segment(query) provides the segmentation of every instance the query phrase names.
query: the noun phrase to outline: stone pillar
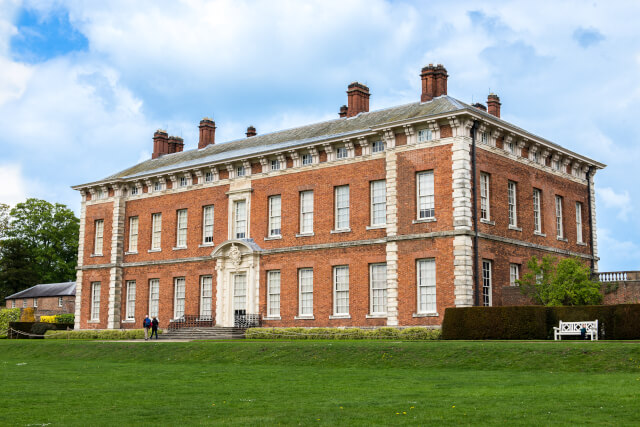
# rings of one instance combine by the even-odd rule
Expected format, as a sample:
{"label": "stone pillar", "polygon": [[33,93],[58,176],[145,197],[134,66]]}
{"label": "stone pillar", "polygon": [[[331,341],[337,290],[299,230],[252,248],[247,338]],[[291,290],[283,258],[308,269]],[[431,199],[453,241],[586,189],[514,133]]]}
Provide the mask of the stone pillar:
{"label": "stone pillar", "polygon": [[121,301],[123,270],[121,266],[123,261],[124,245],[125,207],[125,203],[123,195],[123,190],[121,186],[116,186],[114,190],[111,249],[111,264],[114,265],[110,268],[109,289],[108,316],[107,329],[120,329],[121,313]]}
{"label": "stone pillar", "polygon": [[81,321],[82,284],[83,282],[83,269],[82,271],[83,263],[84,247],[85,233],[86,211],[86,191],[81,189],[81,196],[82,196],[79,227],[79,239],[77,263],[75,306],[75,322],[74,329],[79,330],[81,326],[80,319]]}
{"label": "stone pillar", "polygon": [[[454,230],[461,232],[472,231],[471,167],[470,138],[458,136],[452,145],[453,214]],[[454,264],[454,283],[455,303],[457,307],[473,306],[473,241],[471,235],[456,235],[453,242]]]}
{"label": "stone pillar", "polygon": [[[398,246],[397,242],[387,242],[386,247],[387,290],[387,326],[398,326]],[[389,237],[397,236],[398,228],[397,205],[397,154],[393,151],[386,151],[386,232]]]}
{"label": "stone pillar", "polygon": [[598,263],[597,259],[598,255],[597,234],[596,219],[596,205],[595,192],[594,177],[596,170],[594,167],[590,175],[591,201],[591,224],[592,228],[591,230],[592,236],[593,254],[596,259],[594,259],[594,272],[598,272]]}

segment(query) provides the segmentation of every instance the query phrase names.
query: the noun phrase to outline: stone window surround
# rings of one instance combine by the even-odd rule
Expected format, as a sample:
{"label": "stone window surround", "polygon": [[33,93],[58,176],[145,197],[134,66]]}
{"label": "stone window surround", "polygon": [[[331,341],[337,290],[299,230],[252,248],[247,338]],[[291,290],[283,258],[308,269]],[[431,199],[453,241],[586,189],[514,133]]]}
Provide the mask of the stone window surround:
{"label": "stone window surround", "polygon": [[[489,124],[484,117],[480,119],[480,131],[489,132],[489,144],[477,144],[481,146],[496,148],[496,141],[500,136],[505,135],[505,141],[513,140],[515,148],[515,155],[503,150],[508,157],[516,157],[526,163],[538,165],[562,176],[574,178],[583,183],[587,180],[584,175],[588,169],[588,163],[583,160],[576,159],[570,154],[566,154],[553,147],[549,147],[542,141],[530,141],[530,137],[520,136],[497,125]],[[323,147],[327,153],[327,162],[335,160],[335,154],[334,145],[345,144],[349,150],[349,155],[347,159],[336,159],[344,161],[355,157],[355,148],[352,139],[340,138],[317,143],[312,146],[296,148],[270,154],[260,154],[233,161],[231,166],[239,161],[245,165],[246,176],[250,175],[251,167],[251,159],[258,159],[263,166],[263,173],[282,172],[286,167],[286,154],[294,160],[294,167],[302,167],[299,153],[307,151],[312,154],[314,162],[303,167],[310,167],[319,164],[318,147]],[[417,130],[428,128],[432,130],[432,140],[425,142],[430,143],[440,139],[440,123],[446,123],[446,118],[453,127],[460,116],[469,116],[463,111],[462,114],[445,115],[427,120],[417,120],[409,124],[377,128],[355,138],[358,144],[362,146],[362,156],[371,155],[371,145],[374,140],[382,140],[385,146],[385,150],[395,148],[395,138],[389,130],[403,126],[407,137],[407,144],[417,143]],[[169,190],[165,184],[167,178],[171,179],[171,176],[195,174],[198,178],[198,184],[204,184],[204,173],[209,172],[213,173],[213,181],[205,183],[210,184],[220,181],[218,171],[218,166],[227,165],[228,169],[230,164],[228,160],[219,165],[192,167],[186,169],[140,178],[133,179],[128,182],[140,188],[142,180],[147,184],[148,192],[135,195],[128,194],[130,198],[140,197],[144,194],[155,193],[162,193],[174,190],[188,190],[193,182],[190,178],[190,185],[183,187],[174,186]],[[102,183],[98,185],[86,186],[77,189],[88,191],[92,196],[92,201],[106,201],[112,198],[108,194],[108,188],[113,187],[115,183]],[[522,148],[533,146],[542,152],[538,163],[522,156]],[[273,156],[280,157],[281,169],[277,171],[264,170],[269,166],[262,161]],[[561,159],[562,166],[560,171],[553,169],[553,161],[546,165],[548,157]],[[153,181],[160,181],[162,185],[162,190],[153,191]],[[97,189],[103,189],[106,196],[101,199],[96,199]],[[235,178],[235,172],[230,172],[229,180]],[[579,170],[582,176],[575,176],[574,170]],[[572,164],[571,172],[567,172],[568,164]]]}

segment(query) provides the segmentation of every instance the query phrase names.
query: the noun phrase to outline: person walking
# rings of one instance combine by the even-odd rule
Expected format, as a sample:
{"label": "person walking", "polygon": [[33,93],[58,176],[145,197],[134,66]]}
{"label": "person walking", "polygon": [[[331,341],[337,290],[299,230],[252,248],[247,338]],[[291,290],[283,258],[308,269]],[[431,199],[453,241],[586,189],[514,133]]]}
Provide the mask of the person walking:
{"label": "person walking", "polygon": [[146,316],[145,314],[145,318],[143,321],[143,326],[144,330],[145,340],[146,342],[149,338],[149,329],[151,326],[151,318],[150,320],[148,313]]}
{"label": "person walking", "polygon": [[159,322],[157,318],[153,316],[153,320],[151,322],[152,330],[150,339],[151,338],[152,340],[155,333],[156,341],[158,338],[158,326]]}

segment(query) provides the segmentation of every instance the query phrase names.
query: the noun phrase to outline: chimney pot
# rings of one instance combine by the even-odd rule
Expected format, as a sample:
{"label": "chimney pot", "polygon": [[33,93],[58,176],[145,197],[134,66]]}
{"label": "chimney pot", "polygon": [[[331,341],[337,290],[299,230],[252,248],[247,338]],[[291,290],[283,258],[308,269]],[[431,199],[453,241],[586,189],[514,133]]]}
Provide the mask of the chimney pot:
{"label": "chimney pot", "polygon": [[344,105],[340,107],[339,113],[339,117],[343,118],[346,117],[347,117],[348,107],[345,105]]}
{"label": "chimney pot", "polygon": [[348,87],[347,93],[348,97],[347,117],[352,117],[362,112],[369,112],[369,99],[370,95],[369,88],[365,85],[356,82],[352,82]]}
{"label": "chimney pot", "polygon": [[207,146],[215,143],[215,129],[216,131],[215,121],[208,118],[204,118],[200,121],[199,130],[199,139],[198,148],[201,149]]}
{"label": "chimney pot", "polygon": [[500,99],[497,94],[492,93],[488,95],[487,104],[488,109],[488,113],[497,117],[500,118],[500,105],[501,107]]}
{"label": "chimney pot", "polygon": [[168,135],[166,131],[158,129],[154,134],[153,139],[153,148],[152,159],[157,158],[169,152],[168,139]]}
{"label": "chimney pot", "polygon": [[252,137],[257,135],[257,132],[255,127],[253,126],[249,126],[247,129],[246,136],[248,137]]}

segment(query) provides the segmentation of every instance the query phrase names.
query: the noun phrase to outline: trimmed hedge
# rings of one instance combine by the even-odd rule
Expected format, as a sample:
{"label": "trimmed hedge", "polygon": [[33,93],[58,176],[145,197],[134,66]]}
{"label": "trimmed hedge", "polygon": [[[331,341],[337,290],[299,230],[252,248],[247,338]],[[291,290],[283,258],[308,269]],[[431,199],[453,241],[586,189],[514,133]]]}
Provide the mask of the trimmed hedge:
{"label": "trimmed hedge", "polygon": [[[47,331],[45,334],[45,339],[80,339],[119,340],[144,339],[144,329],[130,329],[126,330],[90,330],[68,331]],[[158,334],[162,334],[162,330],[158,330]]]}
{"label": "trimmed hedge", "polygon": [[327,339],[338,340],[342,339],[347,340],[379,339],[398,340],[436,340],[440,338],[440,329],[430,329],[423,327],[414,327],[402,329],[387,327],[382,327],[375,329],[368,330],[357,328],[253,328],[247,329],[245,336],[248,339],[273,339],[296,340],[308,340]]}
{"label": "trimmed hedge", "polygon": [[640,339],[640,304],[621,304],[619,305],[593,306],[567,306],[555,307],[533,306],[446,308],[442,329],[442,338],[447,340],[468,339],[472,340],[483,339],[553,339],[553,328],[558,326],[560,320],[567,322],[598,320],[599,339],[619,340],[624,339]]}
{"label": "trimmed hedge", "polygon": [[23,332],[23,334],[17,332],[9,331],[8,336],[14,339],[42,339],[47,331],[55,331],[66,330],[74,327],[74,324],[51,323],[39,322],[10,322],[9,326],[12,330]]}
{"label": "trimmed hedge", "polygon": [[446,308],[442,328],[442,338],[450,340],[463,339],[475,340],[488,339],[546,339],[547,335],[546,320],[546,307],[540,306],[516,306],[512,307],[480,307]]}

